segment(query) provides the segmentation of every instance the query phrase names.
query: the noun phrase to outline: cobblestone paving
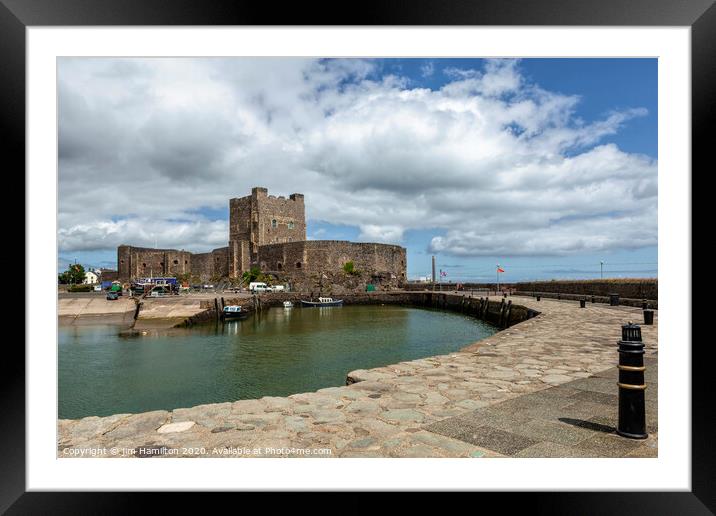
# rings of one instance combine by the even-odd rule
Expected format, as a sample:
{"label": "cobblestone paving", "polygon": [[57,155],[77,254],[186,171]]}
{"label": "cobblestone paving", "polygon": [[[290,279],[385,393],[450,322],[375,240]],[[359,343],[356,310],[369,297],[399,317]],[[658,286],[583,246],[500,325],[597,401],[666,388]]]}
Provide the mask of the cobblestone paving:
{"label": "cobblestone paving", "polygon": [[[472,457],[522,456],[613,456],[614,442],[632,441],[606,434],[599,428],[614,425],[606,408],[617,393],[612,374],[618,359],[616,344],[621,335],[621,325],[631,321],[641,323],[641,309],[590,304],[582,310],[578,302],[512,297],[513,303],[540,310],[541,314],[454,353],[348,373],[349,385],[283,397],[268,397],[164,411],[58,421],[58,457],[165,457],[188,456],[221,457]],[[656,364],[658,316],[656,311],[653,326],[641,326],[649,364]],[[620,444],[619,456],[655,456],[656,435],[639,446]],[[527,430],[516,433],[505,430],[507,423],[499,418],[509,409],[513,420],[526,417]],[[587,429],[566,423],[559,429],[549,426],[553,417],[594,423]],[[649,391],[652,430],[656,430],[656,387]],[[471,423],[470,434],[445,430],[451,423]],[[566,393],[575,396],[566,405],[559,401]],[[476,418],[491,418],[488,423],[475,426]],[[586,379],[582,389],[575,380]]]}

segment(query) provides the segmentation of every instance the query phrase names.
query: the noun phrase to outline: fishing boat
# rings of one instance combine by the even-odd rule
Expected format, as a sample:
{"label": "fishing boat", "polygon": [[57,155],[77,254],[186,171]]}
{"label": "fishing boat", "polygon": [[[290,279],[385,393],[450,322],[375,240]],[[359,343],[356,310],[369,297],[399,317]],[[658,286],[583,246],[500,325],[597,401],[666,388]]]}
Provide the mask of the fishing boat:
{"label": "fishing boat", "polygon": [[223,313],[224,319],[229,320],[239,319],[244,318],[248,316],[248,312],[242,309],[242,307],[238,305],[228,305],[223,307]]}
{"label": "fishing boat", "polygon": [[283,307],[286,308],[292,308],[294,306],[292,302],[290,301],[284,301],[283,303]]}
{"label": "fishing boat", "polygon": [[311,301],[301,300],[302,306],[313,307],[325,307],[342,306],[344,300],[335,300],[329,297],[319,297],[317,301]]}

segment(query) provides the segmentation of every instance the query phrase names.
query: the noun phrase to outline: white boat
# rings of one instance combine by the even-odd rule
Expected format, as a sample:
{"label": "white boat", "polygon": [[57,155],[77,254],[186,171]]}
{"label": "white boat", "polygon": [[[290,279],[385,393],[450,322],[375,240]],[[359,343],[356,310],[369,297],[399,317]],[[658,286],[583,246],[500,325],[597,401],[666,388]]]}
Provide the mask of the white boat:
{"label": "white boat", "polygon": [[283,307],[286,308],[292,308],[294,306],[292,302],[290,301],[284,301],[283,303]]}
{"label": "white boat", "polygon": [[242,318],[248,316],[248,312],[244,311],[241,306],[237,305],[228,305],[223,307],[223,314],[225,319],[237,319]]}
{"label": "white boat", "polygon": [[333,300],[333,298],[327,297],[319,297],[317,302],[315,301],[311,301],[301,300],[302,306],[315,307],[341,306],[342,306],[344,300]]}

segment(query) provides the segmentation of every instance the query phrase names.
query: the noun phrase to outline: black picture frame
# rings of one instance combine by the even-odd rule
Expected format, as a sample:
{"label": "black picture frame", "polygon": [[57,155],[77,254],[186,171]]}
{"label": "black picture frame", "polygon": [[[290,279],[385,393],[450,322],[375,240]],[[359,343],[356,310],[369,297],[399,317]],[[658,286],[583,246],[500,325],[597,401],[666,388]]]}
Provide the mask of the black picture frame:
{"label": "black picture frame", "polygon": [[[315,2],[270,4],[232,0],[199,1],[189,0],[0,0],[0,127],[4,161],[17,163],[16,170],[25,170],[25,29],[32,26],[189,25],[464,25],[691,26],[692,114],[692,171],[699,169],[706,173],[708,151],[713,145],[708,135],[714,122],[716,81],[716,7],[713,0],[600,0],[501,0],[477,1],[461,0],[363,1],[348,9],[344,4]],[[707,359],[708,341],[692,348],[692,488],[691,492],[527,493],[500,497],[501,510],[514,508],[526,502],[531,514],[712,514],[716,509],[714,451],[709,435],[710,421],[716,420],[708,386],[710,363]],[[125,513],[145,506],[148,496],[123,493],[25,492],[25,350],[6,347],[0,383],[1,391],[0,441],[5,445],[0,456],[0,512],[11,514],[46,514]],[[173,506],[180,508],[186,503],[183,496],[177,494],[161,502],[165,513]],[[687,348],[691,345],[691,328],[684,328],[683,342],[666,344]],[[480,494],[482,504],[496,495]],[[699,307],[691,300],[696,316]]]}

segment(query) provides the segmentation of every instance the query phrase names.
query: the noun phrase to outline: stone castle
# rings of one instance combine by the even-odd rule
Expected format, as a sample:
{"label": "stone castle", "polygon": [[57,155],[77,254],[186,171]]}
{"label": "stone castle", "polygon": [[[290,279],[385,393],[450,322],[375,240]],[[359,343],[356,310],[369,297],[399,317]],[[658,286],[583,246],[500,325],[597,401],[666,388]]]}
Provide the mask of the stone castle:
{"label": "stone castle", "polygon": [[[406,280],[406,250],[402,246],[374,243],[360,243],[330,240],[306,240],[304,195],[295,193],[287,197],[269,195],[266,188],[254,187],[249,196],[229,200],[229,225],[228,246],[205,253],[193,253],[182,250],[145,248],[123,245],[118,246],[117,264],[119,280],[125,281],[152,276],[189,276],[193,281],[214,282],[226,279],[237,282],[245,271],[257,266],[264,274],[272,275],[278,283],[287,283],[295,290],[338,293],[355,290],[365,290],[367,284],[374,285],[377,290],[401,287]],[[347,272],[344,268],[347,262],[353,262],[353,272]]]}

